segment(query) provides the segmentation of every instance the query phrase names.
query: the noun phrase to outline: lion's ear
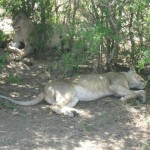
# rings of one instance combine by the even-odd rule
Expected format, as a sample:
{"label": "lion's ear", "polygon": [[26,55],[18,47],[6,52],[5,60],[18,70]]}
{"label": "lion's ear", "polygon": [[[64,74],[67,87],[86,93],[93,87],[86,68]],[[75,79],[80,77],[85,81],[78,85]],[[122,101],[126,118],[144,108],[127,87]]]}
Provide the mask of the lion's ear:
{"label": "lion's ear", "polygon": [[128,71],[136,72],[135,67],[132,65],[130,65],[130,70]]}

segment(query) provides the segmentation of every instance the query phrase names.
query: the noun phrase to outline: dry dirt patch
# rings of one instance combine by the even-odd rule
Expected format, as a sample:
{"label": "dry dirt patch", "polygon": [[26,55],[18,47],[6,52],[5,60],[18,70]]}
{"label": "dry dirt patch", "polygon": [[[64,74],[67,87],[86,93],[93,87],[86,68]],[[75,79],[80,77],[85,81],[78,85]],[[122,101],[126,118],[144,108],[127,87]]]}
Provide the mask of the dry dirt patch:
{"label": "dry dirt patch", "polygon": [[[79,103],[76,107],[82,111],[81,115],[77,117],[71,118],[61,115],[57,115],[51,112],[46,103],[42,103],[38,105],[30,107],[24,107],[11,104],[5,101],[5,107],[0,109],[0,149],[5,150],[18,150],[87,150],[150,150],[150,126],[149,114],[150,112],[148,104],[142,104],[134,106],[130,104],[124,104],[115,98],[104,98],[93,102]],[[38,62],[35,62],[34,66],[29,67],[18,63],[10,65],[1,75],[1,84],[0,88],[1,94],[5,94],[7,96],[12,96],[16,99],[20,99],[22,100],[29,99],[40,92],[47,81],[51,79],[55,78],[55,76],[46,71],[46,64]],[[21,79],[21,83],[17,84],[12,84],[8,82],[6,77],[8,72],[17,72]]]}

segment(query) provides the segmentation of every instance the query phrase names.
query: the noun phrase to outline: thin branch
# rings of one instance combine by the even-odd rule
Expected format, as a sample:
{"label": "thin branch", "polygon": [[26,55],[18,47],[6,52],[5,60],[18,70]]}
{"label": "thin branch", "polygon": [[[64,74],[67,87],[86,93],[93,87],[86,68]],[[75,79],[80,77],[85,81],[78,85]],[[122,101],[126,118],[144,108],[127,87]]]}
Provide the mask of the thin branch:
{"label": "thin branch", "polygon": [[63,3],[58,5],[55,9],[55,10],[52,11],[52,13],[56,11],[58,11],[59,7],[60,7],[71,1],[72,0],[69,0]]}

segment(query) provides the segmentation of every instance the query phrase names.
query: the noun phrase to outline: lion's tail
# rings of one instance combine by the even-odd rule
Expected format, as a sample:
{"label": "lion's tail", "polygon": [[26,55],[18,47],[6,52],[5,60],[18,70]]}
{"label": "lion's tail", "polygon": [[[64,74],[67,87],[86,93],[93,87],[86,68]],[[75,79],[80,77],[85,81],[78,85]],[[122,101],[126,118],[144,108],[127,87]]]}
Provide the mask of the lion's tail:
{"label": "lion's tail", "polygon": [[41,100],[42,102],[44,98],[44,94],[42,93],[38,95],[35,99],[28,101],[18,101],[8,97],[1,95],[0,94],[0,98],[5,99],[15,104],[26,106],[30,106],[35,105],[41,102]]}

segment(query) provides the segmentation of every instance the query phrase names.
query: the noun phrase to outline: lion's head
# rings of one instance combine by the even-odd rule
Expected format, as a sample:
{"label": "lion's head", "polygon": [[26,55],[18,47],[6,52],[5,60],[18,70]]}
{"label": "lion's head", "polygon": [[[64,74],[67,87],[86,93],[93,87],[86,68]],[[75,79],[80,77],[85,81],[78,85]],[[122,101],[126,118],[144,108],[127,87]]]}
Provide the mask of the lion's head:
{"label": "lion's head", "polygon": [[141,90],[145,88],[145,80],[138,74],[136,72],[134,67],[130,67],[129,73],[128,71],[127,73],[128,81],[130,89],[131,88],[133,88]]}
{"label": "lion's head", "polygon": [[15,31],[21,30],[19,29],[25,26],[24,25],[27,21],[28,23],[28,19],[27,15],[21,12],[22,13],[20,13],[14,17],[12,25]]}

